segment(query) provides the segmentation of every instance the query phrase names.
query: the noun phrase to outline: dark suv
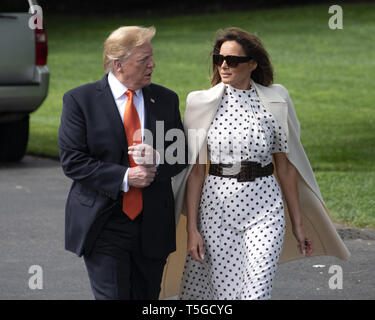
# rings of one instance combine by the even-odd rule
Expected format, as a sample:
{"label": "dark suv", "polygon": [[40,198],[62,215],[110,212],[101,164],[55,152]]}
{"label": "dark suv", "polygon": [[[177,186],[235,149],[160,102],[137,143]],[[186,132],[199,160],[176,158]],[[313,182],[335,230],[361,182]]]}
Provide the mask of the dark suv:
{"label": "dark suv", "polygon": [[15,1],[18,7],[12,6],[13,1],[5,1],[0,3],[0,37],[1,41],[0,56],[0,161],[18,161],[25,155],[29,132],[29,114],[38,108],[47,96],[49,81],[49,70],[47,66],[47,38],[44,26],[39,30],[40,24],[35,18],[37,11],[30,10],[34,13],[29,13],[30,8],[36,9],[35,5],[38,5],[36,1]]}

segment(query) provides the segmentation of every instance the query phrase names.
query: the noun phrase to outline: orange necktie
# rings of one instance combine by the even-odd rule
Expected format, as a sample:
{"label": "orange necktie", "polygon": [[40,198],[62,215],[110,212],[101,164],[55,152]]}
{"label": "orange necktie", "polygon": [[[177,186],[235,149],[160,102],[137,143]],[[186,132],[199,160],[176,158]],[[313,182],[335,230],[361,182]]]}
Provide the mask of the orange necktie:
{"label": "orange necktie", "polygon": [[[128,146],[132,146],[134,142],[135,143],[142,143],[141,138],[137,139],[138,136],[141,137],[140,126],[140,120],[136,109],[133,103],[134,90],[127,90],[125,94],[129,97],[128,98],[125,108],[124,117],[124,126],[128,144]],[[142,194],[142,189],[134,187],[130,187],[128,191],[123,193],[123,204],[122,208],[125,214],[132,220],[136,218],[141,212],[143,207]],[[132,156],[129,154],[130,167],[134,167],[138,165],[134,161]],[[137,131],[137,137],[133,136]]]}

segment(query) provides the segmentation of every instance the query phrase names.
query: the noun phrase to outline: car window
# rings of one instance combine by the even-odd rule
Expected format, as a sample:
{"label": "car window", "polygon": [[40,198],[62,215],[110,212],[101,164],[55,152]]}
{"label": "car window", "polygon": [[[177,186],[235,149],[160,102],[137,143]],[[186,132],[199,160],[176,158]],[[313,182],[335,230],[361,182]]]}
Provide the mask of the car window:
{"label": "car window", "polygon": [[29,2],[26,0],[1,0],[0,3],[0,13],[3,12],[28,12],[29,10]]}

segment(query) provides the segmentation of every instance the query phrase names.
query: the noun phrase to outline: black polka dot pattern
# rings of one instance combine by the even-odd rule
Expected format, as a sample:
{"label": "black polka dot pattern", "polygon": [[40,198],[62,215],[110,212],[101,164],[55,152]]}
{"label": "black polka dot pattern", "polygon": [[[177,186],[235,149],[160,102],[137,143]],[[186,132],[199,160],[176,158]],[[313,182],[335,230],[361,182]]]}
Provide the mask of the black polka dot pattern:
{"label": "black polka dot pattern", "polygon": [[[282,248],[285,230],[284,210],[281,191],[274,176],[262,177],[250,182],[239,182],[234,178],[229,178],[207,175],[203,187],[198,216],[198,229],[204,241],[205,264],[201,264],[187,255],[178,299],[217,300],[239,300],[270,299],[273,280]],[[286,136],[272,115],[262,105],[255,90],[239,90],[227,85],[219,108],[209,130],[207,138],[210,160],[214,163],[233,163],[246,160],[260,162],[263,166],[272,161],[272,153],[288,151]]]}

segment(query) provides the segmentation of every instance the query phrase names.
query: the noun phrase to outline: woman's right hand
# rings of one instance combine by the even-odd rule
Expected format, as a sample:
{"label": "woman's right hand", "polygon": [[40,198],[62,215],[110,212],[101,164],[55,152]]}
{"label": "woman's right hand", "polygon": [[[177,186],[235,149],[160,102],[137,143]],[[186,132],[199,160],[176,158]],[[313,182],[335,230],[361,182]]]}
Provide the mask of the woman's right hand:
{"label": "woman's right hand", "polygon": [[199,230],[196,230],[188,232],[187,247],[189,253],[193,259],[201,263],[205,263],[204,258],[203,245],[203,241],[202,237],[198,231]]}

